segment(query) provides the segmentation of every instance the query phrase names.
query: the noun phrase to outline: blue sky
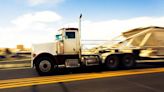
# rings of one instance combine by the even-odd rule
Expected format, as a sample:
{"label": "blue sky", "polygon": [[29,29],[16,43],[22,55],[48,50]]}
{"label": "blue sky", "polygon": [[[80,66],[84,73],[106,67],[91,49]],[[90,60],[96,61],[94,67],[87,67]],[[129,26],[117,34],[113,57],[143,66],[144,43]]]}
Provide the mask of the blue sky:
{"label": "blue sky", "polygon": [[[80,13],[83,13],[84,30],[82,36],[83,39],[96,39],[96,34],[95,32],[99,33],[102,26],[104,28],[104,32],[100,32],[106,34],[107,30],[111,30],[107,32],[111,37],[118,35],[121,32],[134,27],[140,27],[139,23],[136,24],[135,22],[143,22],[144,20],[143,26],[148,26],[157,25],[162,26],[164,14],[164,0],[0,0],[0,36],[2,40],[0,42],[1,43],[0,47],[13,47],[17,44],[24,44],[30,47],[32,43],[40,42],[53,41],[54,33],[55,35],[57,29],[64,25],[70,26],[74,25],[78,26],[75,24]],[[88,32],[94,35],[87,38],[87,33],[86,35],[87,30],[97,30]],[[110,37],[107,35],[100,37],[100,39],[111,39],[106,37]],[[92,28],[96,25],[102,25],[98,28]],[[116,35],[110,35],[111,33],[117,31]],[[47,16],[49,16],[49,21],[45,21]],[[133,24],[129,27],[127,27],[128,23]],[[127,24],[120,26],[121,23]],[[119,27],[119,30],[113,27]],[[55,18],[54,20],[53,15]],[[161,22],[161,24],[158,23]]]}
{"label": "blue sky", "polygon": [[[164,7],[163,9],[164,2],[161,0],[69,0],[61,5],[65,6],[67,7],[59,7],[58,9],[60,10],[59,13],[64,14],[68,14],[72,16],[75,16],[81,12],[88,18],[93,20],[97,20],[99,21],[103,19],[103,20],[108,19],[125,19],[134,17],[145,16],[160,16],[164,13],[163,11]],[[69,14],[70,12],[71,9],[74,13]],[[67,12],[64,10],[68,9],[68,11]]]}
{"label": "blue sky", "polygon": [[[63,1],[57,4],[51,3],[54,0],[47,0],[47,2],[45,3],[40,4],[36,5],[30,5],[30,3],[28,3],[28,0],[1,0],[0,3],[1,20],[3,20],[15,17],[27,12],[41,11],[45,10],[49,10],[54,11],[60,14],[66,18],[66,17],[73,18],[80,14],[78,13],[83,13],[86,17],[92,20],[99,20],[97,21],[104,19],[125,19],[134,17],[145,16],[162,16],[163,14],[164,9],[163,4],[164,6],[164,1],[162,0],[61,0]],[[40,0],[36,0],[38,1]]]}
{"label": "blue sky", "polygon": [[[164,13],[164,9],[163,4],[164,6],[164,1],[162,0],[63,0],[59,3],[57,4],[53,4],[55,3],[51,2],[56,0],[47,0],[47,2],[36,5],[29,5],[31,4],[27,1],[29,0],[1,0],[0,3],[0,13],[1,11],[0,19],[4,21],[3,22],[7,21],[13,18],[25,13],[30,12],[40,11],[49,10],[56,12],[61,15],[65,18],[65,22],[67,20],[72,20],[76,17],[81,13],[83,13],[83,14],[87,19],[99,21],[109,19],[126,19],[136,17],[145,16],[158,17],[163,15]],[[38,0],[37,0],[35,1],[40,1]]]}

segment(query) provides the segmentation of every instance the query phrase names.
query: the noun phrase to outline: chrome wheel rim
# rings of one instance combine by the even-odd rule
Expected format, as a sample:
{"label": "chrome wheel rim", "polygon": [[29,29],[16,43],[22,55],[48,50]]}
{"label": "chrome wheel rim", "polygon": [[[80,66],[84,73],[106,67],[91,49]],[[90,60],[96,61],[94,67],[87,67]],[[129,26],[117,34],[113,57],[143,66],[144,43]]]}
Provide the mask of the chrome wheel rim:
{"label": "chrome wheel rim", "polygon": [[42,72],[49,72],[51,69],[51,64],[48,60],[44,60],[40,62],[39,67]]}

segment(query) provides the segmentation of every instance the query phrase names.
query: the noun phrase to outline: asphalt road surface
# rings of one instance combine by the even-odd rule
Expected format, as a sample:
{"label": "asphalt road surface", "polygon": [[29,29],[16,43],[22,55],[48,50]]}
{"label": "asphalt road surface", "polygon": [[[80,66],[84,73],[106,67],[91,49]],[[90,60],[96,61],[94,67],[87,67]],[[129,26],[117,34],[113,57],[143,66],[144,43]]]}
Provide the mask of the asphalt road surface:
{"label": "asphalt road surface", "polygon": [[91,67],[84,70],[75,69],[71,70],[62,70],[55,75],[49,76],[44,76],[40,77],[36,72],[35,70],[30,68],[16,69],[4,69],[0,70],[0,92],[164,92],[164,64],[163,62],[157,63],[149,63],[151,62],[147,63],[138,64],[137,67],[131,70],[122,70],[112,71],[104,69],[100,67]]}

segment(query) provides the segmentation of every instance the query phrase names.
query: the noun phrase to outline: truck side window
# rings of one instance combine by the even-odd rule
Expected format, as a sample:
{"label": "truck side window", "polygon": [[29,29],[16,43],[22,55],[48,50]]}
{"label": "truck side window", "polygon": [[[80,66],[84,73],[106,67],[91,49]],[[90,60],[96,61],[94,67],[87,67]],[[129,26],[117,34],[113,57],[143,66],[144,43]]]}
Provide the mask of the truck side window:
{"label": "truck side window", "polygon": [[66,32],[65,36],[66,34],[66,39],[74,39],[75,37],[75,32]]}

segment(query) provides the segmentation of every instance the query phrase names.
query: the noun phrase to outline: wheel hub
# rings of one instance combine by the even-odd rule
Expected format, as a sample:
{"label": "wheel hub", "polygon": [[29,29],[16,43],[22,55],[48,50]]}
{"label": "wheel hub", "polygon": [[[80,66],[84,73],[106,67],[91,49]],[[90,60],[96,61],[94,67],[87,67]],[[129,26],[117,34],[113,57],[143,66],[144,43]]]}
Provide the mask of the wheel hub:
{"label": "wheel hub", "polygon": [[132,63],[132,60],[130,58],[126,58],[128,59],[125,59],[125,62],[127,65]]}
{"label": "wheel hub", "polygon": [[110,60],[110,62],[109,60],[110,64],[114,64],[115,63],[114,60]]}
{"label": "wheel hub", "polygon": [[44,60],[40,62],[39,67],[42,72],[47,72],[51,70],[51,64],[48,60]]}

